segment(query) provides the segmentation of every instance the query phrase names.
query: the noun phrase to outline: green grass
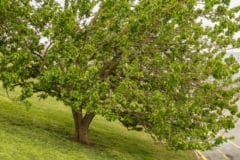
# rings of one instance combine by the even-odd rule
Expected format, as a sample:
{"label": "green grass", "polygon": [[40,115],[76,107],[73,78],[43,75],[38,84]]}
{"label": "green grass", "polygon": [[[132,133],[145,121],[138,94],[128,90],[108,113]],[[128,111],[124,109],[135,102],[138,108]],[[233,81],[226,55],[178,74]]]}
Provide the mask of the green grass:
{"label": "green grass", "polygon": [[129,131],[118,122],[109,122],[99,116],[95,118],[90,128],[90,140],[93,144],[90,146],[85,146],[72,141],[74,132],[72,116],[69,108],[51,98],[44,101],[39,101],[37,97],[31,98],[32,106],[29,108],[18,102],[12,101],[6,98],[2,89],[0,89],[0,160],[72,160],[196,160],[192,152],[174,151],[168,151],[163,146],[155,145],[147,134],[141,132]]}

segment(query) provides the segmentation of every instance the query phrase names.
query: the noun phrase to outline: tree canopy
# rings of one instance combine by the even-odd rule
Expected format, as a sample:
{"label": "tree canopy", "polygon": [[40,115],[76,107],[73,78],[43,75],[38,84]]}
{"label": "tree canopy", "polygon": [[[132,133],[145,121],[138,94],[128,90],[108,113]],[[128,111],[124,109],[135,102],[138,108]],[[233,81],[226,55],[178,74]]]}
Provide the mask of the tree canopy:
{"label": "tree canopy", "polygon": [[[128,129],[143,130],[151,135],[155,140],[163,143],[174,149],[208,149],[223,142],[225,138],[219,135],[219,131],[232,129],[239,113],[235,103],[238,99],[239,86],[233,84],[240,82],[238,78],[232,79],[233,75],[239,72],[240,66],[233,56],[225,57],[227,49],[233,47],[237,49],[240,45],[240,39],[236,37],[236,33],[240,31],[240,24],[239,7],[229,8],[230,0],[141,0],[137,1],[129,0],[65,0],[64,7],[53,0],[1,0],[0,5],[0,77],[5,88],[12,89],[20,85],[23,91],[19,99],[23,100],[35,94],[42,98],[49,96],[55,97],[72,109],[75,125],[77,141],[88,144],[87,131],[92,120],[96,114],[102,115],[109,120],[120,120]],[[47,42],[43,43],[44,38]]]}

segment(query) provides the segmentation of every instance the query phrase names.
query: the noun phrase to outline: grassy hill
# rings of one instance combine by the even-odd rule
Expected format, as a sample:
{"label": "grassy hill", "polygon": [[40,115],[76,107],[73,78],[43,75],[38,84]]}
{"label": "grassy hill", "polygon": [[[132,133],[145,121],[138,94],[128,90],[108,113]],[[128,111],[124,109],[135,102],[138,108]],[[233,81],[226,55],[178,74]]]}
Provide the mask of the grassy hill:
{"label": "grassy hill", "polygon": [[99,116],[95,118],[90,128],[90,140],[93,144],[90,146],[84,146],[72,141],[73,137],[73,127],[72,116],[69,108],[51,98],[44,101],[39,101],[37,97],[30,98],[32,105],[29,109],[23,104],[18,102],[12,101],[5,97],[4,91],[0,88],[0,159],[3,160],[65,160],[196,160],[192,152],[172,151],[167,151],[164,147],[154,144],[151,139],[147,134],[141,132],[129,131],[118,122],[109,122]]}

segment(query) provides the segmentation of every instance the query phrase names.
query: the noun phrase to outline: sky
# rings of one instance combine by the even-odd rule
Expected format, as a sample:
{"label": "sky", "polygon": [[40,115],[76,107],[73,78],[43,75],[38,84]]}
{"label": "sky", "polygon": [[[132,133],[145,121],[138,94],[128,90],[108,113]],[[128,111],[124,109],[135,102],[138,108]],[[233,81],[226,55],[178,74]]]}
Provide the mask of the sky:
{"label": "sky", "polygon": [[240,6],[240,0],[231,0],[231,6]]}

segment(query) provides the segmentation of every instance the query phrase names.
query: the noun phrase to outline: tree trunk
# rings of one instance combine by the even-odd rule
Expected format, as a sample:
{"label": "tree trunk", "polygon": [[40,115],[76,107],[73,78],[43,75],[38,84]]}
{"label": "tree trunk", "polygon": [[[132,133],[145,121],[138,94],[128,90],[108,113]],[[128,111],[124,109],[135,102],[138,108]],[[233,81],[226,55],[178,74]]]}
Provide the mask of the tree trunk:
{"label": "tree trunk", "polygon": [[92,121],[95,115],[94,113],[87,113],[83,116],[82,110],[78,111],[79,110],[72,110],[73,117],[74,121],[75,129],[75,135],[76,141],[81,143],[83,144],[87,144],[88,146],[89,142],[88,135],[88,131],[90,124]]}

